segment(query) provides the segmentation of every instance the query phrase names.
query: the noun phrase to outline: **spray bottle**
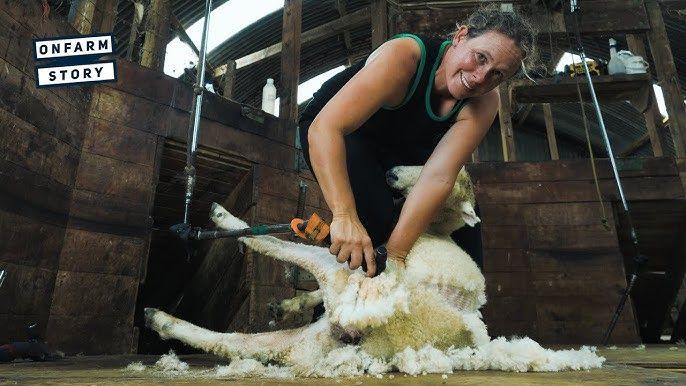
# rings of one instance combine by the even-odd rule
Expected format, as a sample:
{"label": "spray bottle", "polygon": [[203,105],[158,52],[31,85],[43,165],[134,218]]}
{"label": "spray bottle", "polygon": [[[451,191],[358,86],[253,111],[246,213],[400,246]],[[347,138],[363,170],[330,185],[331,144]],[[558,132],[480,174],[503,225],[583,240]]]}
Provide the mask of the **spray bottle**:
{"label": "spray bottle", "polygon": [[275,111],[276,87],[275,89],[274,83],[272,78],[268,78],[266,83],[263,88],[262,99],[262,110],[268,113],[273,115]]}
{"label": "spray bottle", "polygon": [[615,39],[609,38],[610,50],[610,60],[607,65],[608,69],[608,75],[622,74],[626,74],[626,69],[624,64],[617,54],[617,43]]}

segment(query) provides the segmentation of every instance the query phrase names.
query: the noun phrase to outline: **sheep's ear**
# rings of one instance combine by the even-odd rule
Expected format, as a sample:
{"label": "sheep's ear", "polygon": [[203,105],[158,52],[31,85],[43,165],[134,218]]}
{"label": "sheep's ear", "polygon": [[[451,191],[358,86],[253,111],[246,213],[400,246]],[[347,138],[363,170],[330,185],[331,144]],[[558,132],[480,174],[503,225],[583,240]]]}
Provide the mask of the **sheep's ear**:
{"label": "sheep's ear", "polygon": [[460,207],[461,211],[461,215],[464,222],[469,226],[474,227],[477,223],[481,221],[479,217],[477,216],[471,203],[467,202],[463,202]]}

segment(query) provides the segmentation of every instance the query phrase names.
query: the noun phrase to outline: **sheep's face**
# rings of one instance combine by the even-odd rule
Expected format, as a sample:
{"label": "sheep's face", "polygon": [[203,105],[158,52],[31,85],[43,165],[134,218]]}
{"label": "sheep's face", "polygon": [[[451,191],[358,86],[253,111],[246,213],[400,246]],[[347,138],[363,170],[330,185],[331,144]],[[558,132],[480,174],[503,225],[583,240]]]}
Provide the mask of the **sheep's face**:
{"label": "sheep's face", "polygon": [[[431,225],[429,231],[433,233],[443,234],[447,234],[465,225],[473,226],[480,221],[474,210],[475,198],[473,186],[469,176],[463,166],[458,175],[454,187],[446,201]],[[388,185],[397,190],[407,197],[411,189],[417,182],[422,170],[422,166],[398,166],[393,168],[386,173],[386,178]]]}

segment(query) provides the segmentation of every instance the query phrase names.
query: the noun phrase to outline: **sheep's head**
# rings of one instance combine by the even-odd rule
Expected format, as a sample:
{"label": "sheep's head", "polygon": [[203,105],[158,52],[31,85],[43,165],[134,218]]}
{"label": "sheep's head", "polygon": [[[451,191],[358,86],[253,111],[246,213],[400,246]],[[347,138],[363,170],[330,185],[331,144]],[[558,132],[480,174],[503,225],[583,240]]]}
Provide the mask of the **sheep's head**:
{"label": "sheep's head", "polygon": [[[458,175],[454,187],[444,205],[430,225],[429,232],[437,234],[449,234],[453,231],[465,225],[473,226],[480,221],[474,210],[475,199],[474,188],[469,176],[463,166]],[[386,174],[387,183],[393,188],[399,190],[404,196],[408,195],[411,189],[417,182],[421,173],[422,166],[397,166],[388,171]]]}

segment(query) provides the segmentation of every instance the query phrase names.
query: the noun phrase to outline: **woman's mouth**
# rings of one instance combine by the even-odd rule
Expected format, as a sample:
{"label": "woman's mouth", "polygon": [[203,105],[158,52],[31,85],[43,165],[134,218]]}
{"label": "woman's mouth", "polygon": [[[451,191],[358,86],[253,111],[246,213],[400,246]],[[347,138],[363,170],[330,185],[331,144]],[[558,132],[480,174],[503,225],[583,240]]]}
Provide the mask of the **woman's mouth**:
{"label": "woman's mouth", "polygon": [[467,90],[472,91],[473,89],[473,87],[469,85],[467,81],[462,72],[460,72],[460,78],[463,85]]}

